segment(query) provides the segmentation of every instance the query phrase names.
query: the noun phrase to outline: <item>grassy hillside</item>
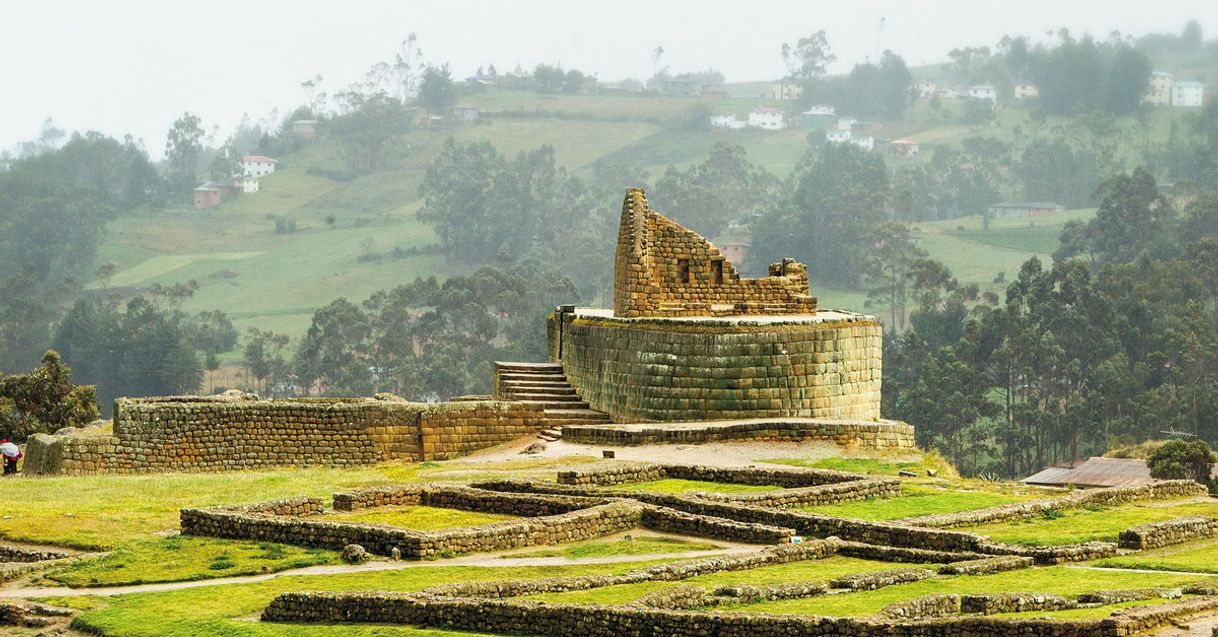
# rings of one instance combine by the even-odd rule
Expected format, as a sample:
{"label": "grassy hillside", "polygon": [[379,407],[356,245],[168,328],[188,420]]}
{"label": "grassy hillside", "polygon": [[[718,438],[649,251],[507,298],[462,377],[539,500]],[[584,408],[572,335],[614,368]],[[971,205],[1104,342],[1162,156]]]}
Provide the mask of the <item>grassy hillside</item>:
{"label": "grassy hillside", "polygon": [[[669,165],[685,166],[702,161],[718,140],[742,145],[753,162],[780,176],[789,175],[808,148],[805,131],[797,129],[775,132],[686,130],[679,124],[692,118],[692,108],[746,116],[749,109],[766,101],[759,96],[709,100],[624,96],[559,96],[505,91],[468,96],[460,101],[494,114],[478,123],[439,129],[420,127],[397,138],[389,147],[386,169],[347,182],[321,176],[311,169],[340,170],[346,165],[342,140],[330,138],[280,159],[280,170],[263,180],[261,193],[240,196],[203,212],[184,207],[126,216],[112,224],[98,260],[119,265],[110,286],[140,289],[155,283],[170,284],[195,279],[202,286],[183,308],[191,312],[216,308],[229,313],[241,330],[252,326],[300,336],[308,325],[313,310],[339,296],[362,300],[372,292],[428,275],[447,277],[470,269],[425,249],[437,241],[431,229],[417,220],[419,183],[449,136],[459,142],[486,141],[508,156],[550,143],[558,164],[586,177],[593,162],[627,165],[644,171],[653,183]],[[983,231],[980,217],[919,224],[926,250],[949,265],[959,278],[999,292],[1004,286],[993,281],[1000,271],[1012,278],[1021,263],[1034,254],[1046,258],[1056,247],[1059,228],[1068,219],[1087,217],[1087,210],[1032,220],[999,220]],[[911,136],[927,145],[957,145],[966,136],[984,134],[1008,140],[1031,133],[1033,126],[1066,127],[1074,124],[1063,120],[1035,124],[1026,109],[1002,106],[993,123],[972,126],[953,123],[952,114],[960,105],[947,102],[936,111],[921,100],[904,121],[883,126],[873,134],[883,137]],[[1189,109],[1158,109],[1144,130],[1134,119],[1119,121],[1124,152],[1134,155],[1145,134],[1164,140],[1172,123]],[[813,288],[823,307],[878,311],[864,306],[864,292],[820,287],[813,271]],[[294,220],[295,231],[277,234],[275,218]],[[605,201],[604,215],[617,215],[616,201]]]}

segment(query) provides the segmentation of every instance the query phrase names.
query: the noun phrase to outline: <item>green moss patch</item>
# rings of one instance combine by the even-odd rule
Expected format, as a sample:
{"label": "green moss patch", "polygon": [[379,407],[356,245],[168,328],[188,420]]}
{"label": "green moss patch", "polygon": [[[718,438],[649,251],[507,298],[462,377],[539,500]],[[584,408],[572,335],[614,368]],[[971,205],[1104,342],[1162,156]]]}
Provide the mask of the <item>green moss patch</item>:
{"label": "green moss patch", "polygon": [[1090,541],[1116,541],[1120,531],[1141,524],[1197,515],[1218,517],[1218,500],[1205,502],[1169,501],[1153,501],[1133,503],[1111,508],[1094,508],[1059,511],[1055,510],[1020,520],[985,525],[960,529],[988,536],[995,541],[1040,546],[1078,543]]}
{"label": "green moss patch", "polygon": [[806,511],[841,517],[871,520],[891,520],[929,514],[952,513],[979,509],[1042,497],[1038,495],[1006,493],[997,491],[977,490],[963,491],[918,484],[902,484],[902,495],[894,498],[874,498],[831,505],[808,507]]}
{"label": "green moss patch", "polygon": [[1208,539],[1200,541],[1185,543],[1147,551],[1143,551],[1096,561],[1094,565],[1103,567],[1179,571],[1206,573],[1218,573],[1218,539]]}

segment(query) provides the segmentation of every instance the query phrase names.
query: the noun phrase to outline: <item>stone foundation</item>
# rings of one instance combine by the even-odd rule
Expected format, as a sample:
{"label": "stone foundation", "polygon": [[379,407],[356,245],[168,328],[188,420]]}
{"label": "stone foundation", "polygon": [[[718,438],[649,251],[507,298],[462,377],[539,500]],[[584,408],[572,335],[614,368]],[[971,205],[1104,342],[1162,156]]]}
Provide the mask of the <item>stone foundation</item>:
{"label": "stone foundation", "polygon": [[581,444],[620,446],[652,444],[698,444],[735,441],[766,441],[789,442],[822,441],[865,449],[915,449],[914,427],[898,421],[854,421],[799,418],[770,418],[739,421],[717,421],[690,423],[669,423],[661,425],[629,424],[571,425],[563,427],[563,439]]}

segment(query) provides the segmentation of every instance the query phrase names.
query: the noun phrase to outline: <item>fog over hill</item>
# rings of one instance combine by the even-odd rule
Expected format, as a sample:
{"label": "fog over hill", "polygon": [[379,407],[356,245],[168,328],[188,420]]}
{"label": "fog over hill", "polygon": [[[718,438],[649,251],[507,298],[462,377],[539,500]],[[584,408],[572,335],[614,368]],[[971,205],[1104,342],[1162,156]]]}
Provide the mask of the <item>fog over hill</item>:
{"label": "fog over hill", "polygon": [[950,0],[929,5],[893,0],[854,5],[827,2],[773,1],[755,4],[692,1],[583,3],[553,1],[369,2],[343,4],[315,1],[253,3],[222,0],[205,5],[136,1],[105,3],[59,1],[7,5],[0,33],[0,149],[34,137],[48,117],[64,130],[96,130],[118,137],[128,133],[141,140],[154,158],[162,154],[167,126],[184,110],[200,114],[221,142],[245,113],[255,120],[278,108],[281,113],[301,102],[300,82],[321,75],[332,92],[358,80],[373,62],[390,57],[407,33],[417,33],[426,62],[449,63],[460,78],[491,62],[503,70],[549,62],[597,73],[602,80],[649,77],[653,71],[652,50],[664,48],[663,65],[678,69],[716,68],[731,82],[773,79],[785,73],[778,46],[824,28],[838,58],[828,71],[840,73],[888,48],[898,53],[912,66],[943,61],[952,47],[991,45],[1006,33],[1041,37],[1062,27],[1099,37],[1176,30],[1186,17],[1195,17],[1207,33],[1218,32],[1218,10],[1207,0],[1142,3]]}

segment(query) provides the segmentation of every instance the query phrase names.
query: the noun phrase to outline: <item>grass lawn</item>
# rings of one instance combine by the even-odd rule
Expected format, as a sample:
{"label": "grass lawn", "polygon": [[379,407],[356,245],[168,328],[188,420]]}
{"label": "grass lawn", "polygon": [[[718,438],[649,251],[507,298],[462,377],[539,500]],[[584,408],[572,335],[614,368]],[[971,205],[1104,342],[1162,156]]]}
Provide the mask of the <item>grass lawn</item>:
{"label": "grass lawn", "polygon": [[348,512],[336,512],[326,514],[325,519],[329,520],[383,524],[420,531],[433,531],[481,525],[502,521],[517,519],[517,516],[421,506],[387,506]]}
{"label": "grass lawn", "polygon": [[723,547],[709,542],[664,536],[636,535],[631,539],[605,540],[594,540],[579,542],[559,547],[509,554],[502,557],[507,558],[546,557],[563,557],[573,559],[630,555],[656,555],[670,553],[717,550]]}
{"label": "grass lawn", "polygon": [[1143,551],[1096,561],[1092,565],[1108,567],[1159,570],[1186,571],[1208,573],[1218,573],[1218,539],[1208,539],[1199,541],[1185,543],[1147,551]]}
{"label": "grass lawn", "polygon": [[[894,498],[874,498],[831,505],[809,507],[802,510],[834,516],[871,520],[890,520],[921,515],[966,511],[1043,497],[1042,495],[1005,493],[993,490],[969,490],[965,491],[913,483],[904,483],[901,496]],[[959,488],[969,488],[963,484]]]}
{"label": "grass lawn", "polygon": [[887,604],[933,594],[961,594],[991,592],[1033,592],[1069,595],[1098,590],[1152,587],[1174,587],[1201,579],[1194,575],[1173,575],[1157,573],[1108,572],[1057,566],[1050,566],[979,576],[938,577],[912,583],[895,585],[875,590],[813,598],[764,602],[733,607],[733,610],[754,612],[793,613],[833,616],[858,616],[876,613]]}
{"label": "grass lawn", "polygon": [[20,541],[54,544],[85,549],[109,549],[135,539],[145,539],[165,531],[178,529],[179,508],[248,503],[295,496],[321,497],[328,502],[332,492],[396,482],[440,481],[462,479],[553,478],[555,469],[596,461],[589,457],[574,457],[548,460],[538,459],[493,463],[424,463],[420,465],[393,463],[372,467],[340,469],[316,468],[219,473],[171,473],[152,475],[99,475],[0,480],[0,501],[5,502],[5,516],[0,521],[0,537]]}
{"label": "grass lawn", "polygon": [[257,583],[204,587],[165,592],[132,594],[109,598],[83,597],[46,600],[52,603],[88,610],[76,620],[76,627],[90,634],[135,637],[296,637],[322,634],[333,637],[471,637],[472,633],[410,627],[341,624],[333,625],[302,625],[263,623],[256,618],[274,596],[282,592],[310,590],[344,591],[351,590],[418,591],[428,587],[446,583],[521,578],[534,578],[619,573],[659,562],[635,562],[598,565],[484,568],[478,567],[415,567],[396,570],[317,576],[288,576]]}
{"label": "grass lawn", "polygon": [[926,475],[927,471],[933,471],[944,477],[952,477],[955,473],[954,468],[937,453],[927,453],[919,457],[909,454],[899,456],[879,458],[869,457],[851,457],[837,456],[818,458],[780,458],[757,460],[765,463],[850,472],[868,475],[896,476],[902,470]]}
{"label": "grass lawn", "polygon": [[783,489],[776,485],[752,485],[679,479],[662,479],[654,481],[617,485],[608,488],[615,490],[677,494],[700,491],[723,493],[762,492]]}
{"label": "grass lawn", "polygon": [[78,563],[46,573],[44,577],[54,583],[75,587],[132,585],[146,583],[197,580],[272,572],[338,562],[337,552],[320,549],[311,549],[273,543],[226,540],[206,537],[172,536],[171,537],[129,542],[101,558]]}
{"label": "grass lawn", "polygon": [[1099,540],[1115,542],[1121,530],[1145,523],[1156,522],[1194,515],[1218,516],[1218,499],[1205,502],[1170,502],[1157,501],[1134,503],[1112,508],[1079,509],[1060,512],[1056,511],[1020,520],[958,529],[989,536],[994,541],[1030,545],[1051,545],[1068,544]]}

